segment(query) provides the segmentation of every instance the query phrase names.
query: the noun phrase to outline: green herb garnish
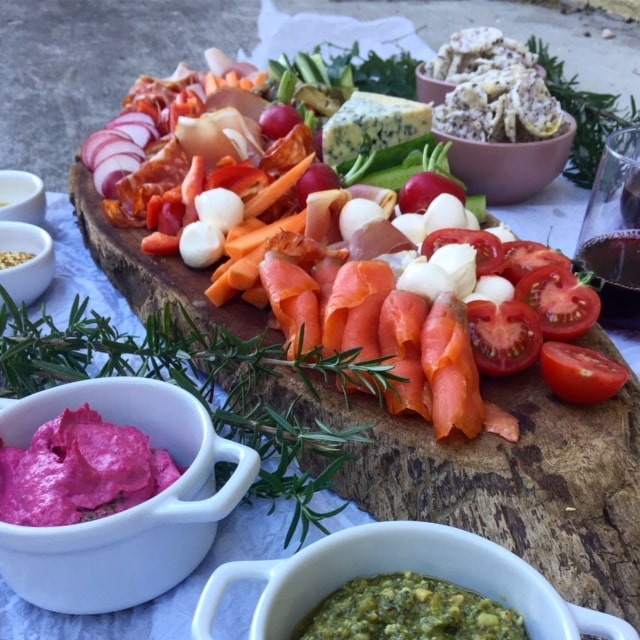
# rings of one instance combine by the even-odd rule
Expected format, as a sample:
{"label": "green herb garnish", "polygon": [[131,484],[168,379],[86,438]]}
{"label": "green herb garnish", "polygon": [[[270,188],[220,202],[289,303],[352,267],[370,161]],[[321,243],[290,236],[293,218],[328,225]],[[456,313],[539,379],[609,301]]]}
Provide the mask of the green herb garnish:
{"label": "green herb garnish", "polygon": [[538,55],[538,62],[547,72],[546,83],[551,94],[558,99],[563,109],[575,117],[578,127],[568,166],[562,174],[579,187],[589,189],[593,186],[602,152],[608,135],[616,130],[640,124],[640,117],[634,97],[630,97],[630,106],[626,109],[621,108],[619,95],[598,93],[580,90],[577,76],[566,78],[564,71],[564,63],[554,56],[550,55],[548,45],[532,36],[527,42],[529,49]]}

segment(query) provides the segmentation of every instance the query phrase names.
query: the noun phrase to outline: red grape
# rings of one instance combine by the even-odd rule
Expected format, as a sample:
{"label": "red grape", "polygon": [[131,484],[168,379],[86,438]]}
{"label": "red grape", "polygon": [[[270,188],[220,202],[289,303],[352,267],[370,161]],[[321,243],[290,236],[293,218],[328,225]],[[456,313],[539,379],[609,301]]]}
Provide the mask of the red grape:
{"label": "red grape", "polygon": [[260,116],[259,122],[262,132],[266,137],[274,140],[286,136],[295,126],[304,122],[302,115],[292,106],[284,104],[278,104],[267,107]]}
{"label": "red grape", "polygon": [[298,182],[296,186],[296,190],[299,203],[302,207],[306,206],[307,198],[309,194],[314,192],[340,188],[342,186],[340,177],[332,167],[326,164],[320,163],[313,163]]}

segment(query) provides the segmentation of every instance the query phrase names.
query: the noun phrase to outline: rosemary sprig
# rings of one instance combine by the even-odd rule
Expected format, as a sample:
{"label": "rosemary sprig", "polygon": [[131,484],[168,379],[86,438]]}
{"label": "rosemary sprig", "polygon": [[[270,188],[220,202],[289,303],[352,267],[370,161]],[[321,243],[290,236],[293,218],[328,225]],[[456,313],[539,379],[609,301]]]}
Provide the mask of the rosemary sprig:
{"label": "rosemary sprig", "polygon": [[526,42],[529,49],[538,55],[538,62],[547,72],[546,83],[551,94],[559,100],[563,109],[575,117],[578,126],[568,165],[564,172],[565,177],[581,188],[592,189],[607,135],[619,129],[640,124],[640,115],[634,97],[631,95],[629,108],[623,109],[620,105],[620,96],[579,90],[578,77],[566,78],[564,70],[564,63],[554,56],[550,55],[548,46],[538,38],[532,37]]}
{"label": "rosemary sprig", "polygon": [[[23,397],[51,386],[92,377],[120,375],[156,378],[171,381],[199,398],[210,414],[217,433],[228,438],[234,438],[257,450],[264,462],[278,462],[270,471],[264,463],[259,478],[251,488],[247,499],[258,498],[271,500],[275,511],[277,499],[294,501],[295,508],[285,541],[289,546],[297,530],[302,545],[311,525],[326,532],[323,521],[341,511],[346,505],[328,513],[318,512],[311,507],[315,493],[332,488],[336,474],[351,457],[342,450],[348,443],[369,443],[366,434],[374,425],[366,424],[337,429],[317,419],[311,424],[301,422],[296,411],[299,398],[283,409],[271,406],[260,393],[266,379],[282,376],[287,367],[298,375],[312,396],[320,397],[314,380],[328,380],[336,376],[343,382],[365,383],[378,396],[399,379],[382,360],[356,364],[357,349],[324,359],[319,350],[288,361],[284,345],[267,345],[263,335],[245,342],[224,327],[214,326],[207,330],[201,329],[182,307],[167,307],[147,319],[143,339],[117,331],[108,319],[89,309],[89,300],[76,297],[71,306],[66,328],[58,328],[44,307],[40,316],[31,320],[26,308],[18,308],[1,286],[0,289],[0,368],[0,397]],[[324,472],[315,478],[295,470],[295,461],[307,450],[332,459]],[[219,463],[214,470],[220,487],[234,468],[228,463]],[[218,382],[221,378],[235,380],[220,400]]]}

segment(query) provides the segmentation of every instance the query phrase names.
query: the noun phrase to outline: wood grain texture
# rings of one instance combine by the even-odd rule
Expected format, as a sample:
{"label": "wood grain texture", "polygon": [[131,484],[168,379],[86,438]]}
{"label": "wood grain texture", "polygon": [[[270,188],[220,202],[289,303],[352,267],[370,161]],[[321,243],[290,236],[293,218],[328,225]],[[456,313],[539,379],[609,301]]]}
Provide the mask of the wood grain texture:
{"label": "wood grain texture", "polygon": [[[324,389],[321,403],[309,397],[299,379],[285,372],[282,379],[268,381],[262,391],[273,405],[285,408],[298,396],[301,421],[318,419],[337,426],[372,425],[371,444],[350,445],[353,460],[340,471],[335,489],[339,495],[356,503],[379,520],[404,519],[433,521],[453,525],[485,536],[515,552],[539,570],[568,601],[621,616],[640,629],[640,425],[640,384],[634,375],[617,398],[595,407],[572,407],[556,399],[547,389],[536,366],[510,379],[483,380],[483,395],[519,417],[523,438],[516,446],[488,433],[473,441],[436,444],[431,427],[420,419],[391,419],[373,398],[357,395],[347,410],[342,395],[332,388]],[[223,323],[245,340],[263,332],[267,315],[237,300],[218,310],[204,296],[210,273],[190,270],[177,258],[156,259],[143,255],[138,248],[144,231],[114,229],[102,216],[101,201],[92,184],[90,173],[78,162],[71,169],[71,196],[82,232],[96,262],[128,300],[132,309],[142,320],[168,303],[181,303],[202,327]],[[603,330],[596,326],[581,342],[618,358],[622,358]],[[303,468],[317,475],[330,461],[309,451],[300,459]]]}

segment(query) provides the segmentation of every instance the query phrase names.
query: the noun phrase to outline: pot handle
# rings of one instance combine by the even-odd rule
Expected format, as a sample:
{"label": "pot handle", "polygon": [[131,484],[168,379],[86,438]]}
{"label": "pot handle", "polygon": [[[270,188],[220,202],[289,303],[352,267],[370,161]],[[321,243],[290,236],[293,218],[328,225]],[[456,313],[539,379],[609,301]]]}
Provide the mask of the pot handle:
{"label": "pot handle", "polygon": [[605,613],[568,603],[569,608],[576,622],[581,634],[599,637],[609,640],[639,640],[639,636],[635,629],[628,623],[621,618]]}
{"label": "pot handle", "polygon": [[191,629],[192,633],[192,640],[213,640],[212,629],[223,598],[226,593],[235,583],[245,580],[264,580],[269,581],[284,560],[257,560],[255,561],[233,561],[225,563],[216,568],[208,580],[200,597],[194,615]]}
{"label": "pot handle", "polygon": [[223,519],[238,505],[257,476],[261,466],[261,458],[257,451],[239,443],[219,437],[215,462],[228,462],[237,463],[237,467],[222,488],[206,499],[189,501],[177,499],[160,504],[155,510],[153,515],[157,521],[198,522],[213,522]]}
{"label": "pot handle", "polygon": [[0,410],[7,408],[18,402],[18,399],[12,398],[0,398]]}

